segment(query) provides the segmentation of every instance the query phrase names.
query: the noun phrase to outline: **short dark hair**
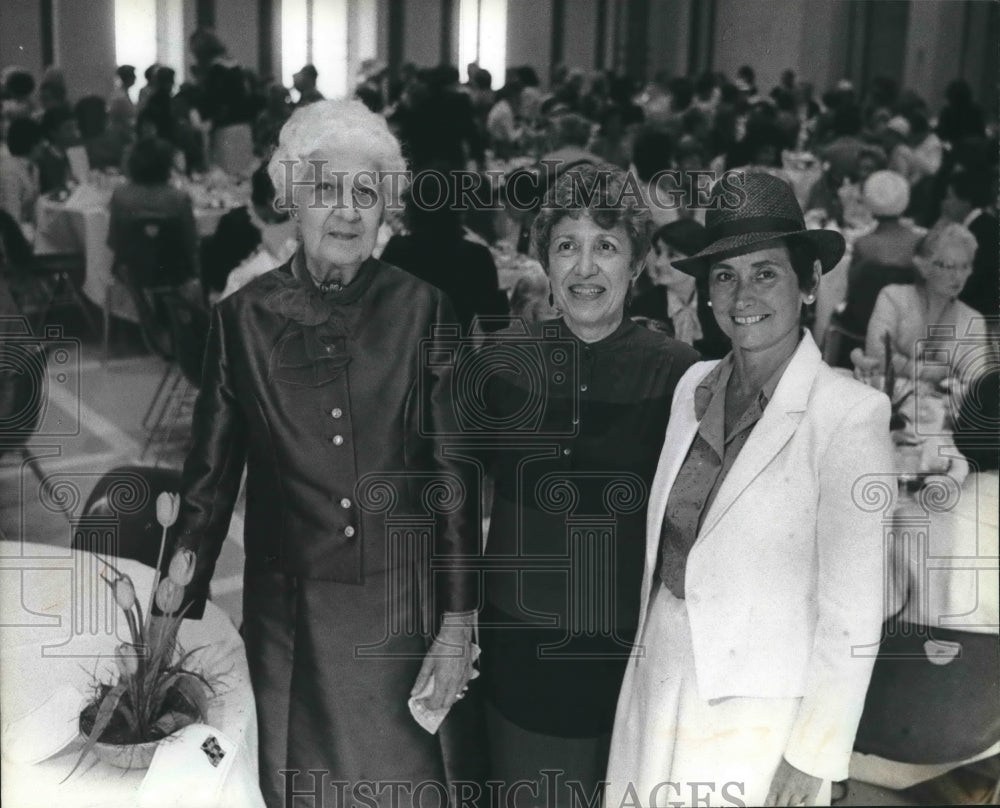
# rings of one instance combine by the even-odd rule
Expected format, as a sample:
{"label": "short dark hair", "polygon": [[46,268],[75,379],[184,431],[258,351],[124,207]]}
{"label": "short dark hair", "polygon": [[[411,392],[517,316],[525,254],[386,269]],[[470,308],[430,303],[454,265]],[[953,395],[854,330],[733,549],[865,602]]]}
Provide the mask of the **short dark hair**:
{"label": "short dark hair", "polygon": [[127,168],[129,176],[134,183],[142,185],[150,185],[165,184],[169,179],[173,163],[173,146],[166,140],[159,138],[147,138],[137,141],[128,160]]}
{"label": "short dark hair", "polygon": [[[538,259],[547,272],[549,263],[548,252],[552,231],[556,224],[566,217],[576,218],[586,214],[603,229],[611,229],[621,224],[628,234],[632,250],[632,260],[639,263],[649,251],[651,223],[648,208],[627,188],[627,174],[620,167],[609,164],[594,165],[586,164],[568,170],[558,179],[546,198],[532,225],[531,238]],[[584,200],[583,193],[588,193],[591,198]]]}
{"label": "short dark hair", "polygon": [[975,176],[967,171],[960,170],[952,172],[946,183],[946,188],[950,188],[955,196],[959,199],[969,203],[974,207],[981,207],[989,204],[989,179],[981,176]]}
{"label": "short dark hair", "polygon": [[48,137],[52,135],[65,123],[74,119],[73,113],[68,106],[61,104],[50,108],[45,111],[41,120],[41,124],[44,135]]}
{"label": "short dark hair", "polygon": [[74,111],[78,129],[81,137],[86,138],[96,137],[105,131],[107,120],[107,108],[103,98],[91,94],[80,99],[74,107]]}
{"label": "short dark hair", "polygon": [[997,439],[1000,428],[1000,383],[1000,371],[992,370],[975,379],[966,390],[955,423],[953,435],[955,445],[974,467],[976,471],[996,471],[1000,465],[1000,444]]}
{"label": "short dark hair", "polygon": [[7,134],[7,143],[9,152],[12,156],[27,157],[36,146],[42,139],[43,135],[41,126],[35,121],[29,118],[16,118],[10,122]]}
{"label": "short dark hair", "polygon": [[134,82],[136,78],[136,70],[134,66],[130,65],[120,65],[115,72],[117,77],[124,82],[130,80]]}
{"label": "short dark hair", "polygon": [[31,73],[25,70],[15,70],[8,74],[4,83],[3,90],[9,96],[15,98],[25,98],[31,95],[35,88],[35,80]]}
{"label": "short dark hair", "polygon": [[660,171],[669,169],[672,163],[674,147],[674,141],[670,134],[661,130],[652,128],[643,128],[634,139],[632,161],[639,179],[647,183]]}

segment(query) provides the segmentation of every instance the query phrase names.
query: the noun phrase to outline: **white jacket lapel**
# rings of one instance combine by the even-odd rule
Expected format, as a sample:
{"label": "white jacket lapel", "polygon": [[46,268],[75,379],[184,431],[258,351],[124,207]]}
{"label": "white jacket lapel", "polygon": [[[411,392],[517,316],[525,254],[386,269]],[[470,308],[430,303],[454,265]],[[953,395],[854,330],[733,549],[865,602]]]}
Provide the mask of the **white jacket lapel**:
{"label": "white jacket lapel", "polygon": [[743,447],[725,479],[704,521],[699,540],[710,532],[733,503],[782,449],[794,433],[807,406],[811,389],[822,361],[821,356],[810,334],[806,332],[775,390],[774,395]]}

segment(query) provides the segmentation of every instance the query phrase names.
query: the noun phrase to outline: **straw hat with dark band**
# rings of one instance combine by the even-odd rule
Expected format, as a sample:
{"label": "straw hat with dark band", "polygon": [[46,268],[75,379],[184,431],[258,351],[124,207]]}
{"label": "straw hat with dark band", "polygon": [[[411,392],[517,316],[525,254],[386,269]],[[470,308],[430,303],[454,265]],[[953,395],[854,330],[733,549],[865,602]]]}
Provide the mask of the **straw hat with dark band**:
{"label": "straw hat with dark band", "polygon": [[839,232],[828,230],[806,230],[802,211],[790,186],[779,178],[763,173],[747,173],[740,179],[737,174],[726,183],[716,183],[711,195],[711,208],[707,211],[705,235],[706,247],[689,258],[674,261],[673,266],[684,273],[698,277],[704,275],[715,260],[749,252],[756,246],[776,239],[808,241],[812,244],[824,274],[834,268],[842,257],[846,247],[843,237]]}

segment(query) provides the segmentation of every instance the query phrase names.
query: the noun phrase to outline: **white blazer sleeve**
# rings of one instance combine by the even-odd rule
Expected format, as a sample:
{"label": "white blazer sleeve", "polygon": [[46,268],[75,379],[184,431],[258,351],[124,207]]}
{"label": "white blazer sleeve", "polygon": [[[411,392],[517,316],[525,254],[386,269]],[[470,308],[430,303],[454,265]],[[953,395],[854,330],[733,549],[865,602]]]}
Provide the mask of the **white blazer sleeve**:
{"label": "white blazer sleeve", "polygon": [[786,760],[800,770],[824,780],[847,780],[849,761],[879,643],[883,618],[883,521],[891,515],[891,506],[872,511],[859,507],[855,485],[864,474],[884,474],[890,499],[895,492],[894,465],[888,426],[890,412],[888,398],[873,391],[847,412],[840,423],[831,423],[831,441],[819,463],[820,499],[817,513],[818,593],[818,620],[807,670],[804,694],[785,753]]}

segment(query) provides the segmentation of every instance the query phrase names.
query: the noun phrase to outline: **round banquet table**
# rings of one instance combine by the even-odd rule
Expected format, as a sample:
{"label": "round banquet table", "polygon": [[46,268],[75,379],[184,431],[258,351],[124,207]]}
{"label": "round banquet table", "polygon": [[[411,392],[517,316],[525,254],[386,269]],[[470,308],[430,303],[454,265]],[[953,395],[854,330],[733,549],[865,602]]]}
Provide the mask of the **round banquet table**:
{"label": "round banquet table", "polygon": [[[129,634],[121,613],[99,575],[104,565],[91,553],[38,544],[0,541],[0,650],[3,664],[0,680],[0,714],[6,727],[41,704],[58,686],[70,684],[86,696],[93,692],[95,676],[108,682],[114,669],[114,648]],[[242,640],[227,615],[209,601],[202,620],[184,620],[178,639],[184,649],[197,649],[188,667],[202,672],[215,682],[216,693],[210,700],[206,723],[236,743],[236,757],[215,803],[220,808],[263,808],[259,787],[256,713]],[[70,779],[62,782],[78,759],[83,743],[79,738],[57,754],[35,765],[11,762],[9,755],[12,741],[4,732],[2,797],[6,808],[111,806],[134,806],[146,770],[127,771],[109,766],[90,753]],[[144,610],[152,584],[153,570],[137,562],[121,559],[112,562],[132,579]],[[187,805],[202,804],[193,793]]]}
{"label": "round banquet table", "polygon": [[[85,260],[86,275],[82,292],[97,306],[104,306],[107,288],[112,284],[113,251],[107,244],[110,222],[108,203],[111,195],[103,190],[84,191],[62,202],[41,195],[36,205],[35,214],[36,225],[34,251],[39,255],[58,253],[82,252]],[[229,209],[222,207],[205,207],[196,205],[194,209],[195,221],[199,237],[204,238],[214,234],[222,217]]]}

